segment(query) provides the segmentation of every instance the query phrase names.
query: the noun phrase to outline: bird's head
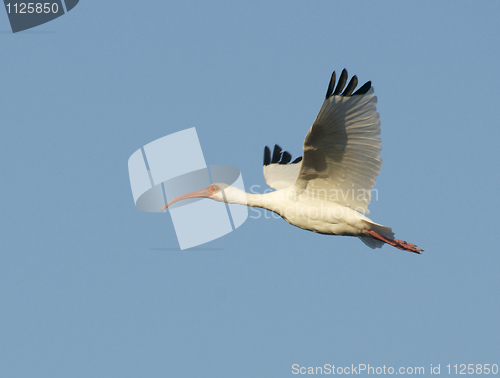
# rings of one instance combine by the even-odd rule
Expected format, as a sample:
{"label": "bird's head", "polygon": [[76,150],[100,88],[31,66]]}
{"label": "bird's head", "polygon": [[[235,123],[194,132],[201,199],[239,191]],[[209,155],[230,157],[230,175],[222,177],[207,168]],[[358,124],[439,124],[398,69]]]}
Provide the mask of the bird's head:
{"label": "bird's head", "polygon": [[195,198],[209,198],[221,202],[246,204],[246,199],[245,192],[237,188],[231,186],[224,183],[215,183],[210,185],[204,189],[191,192],[180,196],[174,199],[168,203],[163,207],[161,211],[165,210],[167,208],[176,202],[184,199]]}

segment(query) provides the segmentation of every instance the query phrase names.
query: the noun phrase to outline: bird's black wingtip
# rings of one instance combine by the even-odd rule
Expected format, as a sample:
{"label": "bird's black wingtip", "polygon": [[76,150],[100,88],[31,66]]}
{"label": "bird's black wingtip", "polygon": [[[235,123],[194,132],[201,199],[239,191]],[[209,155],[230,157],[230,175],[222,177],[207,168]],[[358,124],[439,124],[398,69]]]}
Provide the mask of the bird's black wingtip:
{"label": "bird's black wingtip", "polygon": [[265,146],[264,151],[264,166],[272,164],[294,164],[300,162],[302,159],[302,157],[298,157],[291,163],[292,156],[289,152],[283,151],[279,145],[275,144],[272,154],[270,148],[267,146]]}
{"label": "bird's black wingtip", "polygon": [[264,159],[263,163],[265,167],[271,163],[271,154],[270,150],[268,146],[265,146],[264,151]]}
{"label": "bird's black wingtip", "polygon": [[371,81],[368,81],[355,92],[351,95],[353,96],[358,95],[363,95],[367,93],[370,90],[371,86]]}
{"label": "bird's black wingtip", "polygon": [[281,159],[282,154],[282,150],[280,146],[276,144],[275,144],[272,156],[271,163],[271,164],[278,163]]}
{"label": "bird's black wingtip", "polygon": [[279,164],[288,164],[291,160],[291,154],[286,151],[283,151],[281,161],[280,159]]}
{"label": "bird's black wingtip", "polygon": [[327,99],[331,96],[332,96],[335,85],[336,78],[336,74],[335,71],[333,71],[327,90],[326,94],[325,99]]}
{"label": "bird's black wingtip", "polygon": [[355,74],[349,82],[346,88],[345,86],[347,81],[348,75],[347,70],[343,69],[336,87],[335,86],[335,81],[336,79],[335,74],[335,70],[332,74],[327,90],[325,98],[326,100],[332,96],[349,96],[362,95],[366,94],[371,87],[371,81],[368,81],[355,92],[354,91],[358,84],[358,80]]}
{"label": "bird's black wingtip", "polygon": [[339,80],[335,89],[333,93],[334,97],[336,95],[340,95],[346,83],[348,75],[346,69],[343,69],[339,78]]}

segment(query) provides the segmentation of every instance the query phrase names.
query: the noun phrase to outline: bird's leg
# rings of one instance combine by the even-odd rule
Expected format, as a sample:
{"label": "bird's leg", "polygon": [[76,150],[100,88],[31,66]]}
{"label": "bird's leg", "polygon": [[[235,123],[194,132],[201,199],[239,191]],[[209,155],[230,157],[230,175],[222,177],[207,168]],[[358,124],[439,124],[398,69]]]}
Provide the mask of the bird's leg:
{"label": "bird's leg", "polygon": [[403,244],[409,247],[416,247],[416,245],[411,243],[408,243],[405,241],[397,239],[394,239],[394,241],[400,244]]}
{"label": "bird's leg", "polygon": [[405,241],[397,239],[390,239],[383,236],[372,230],[367,230],[367,233],[373,237],[378,239],[399,249],[420,254],[423,250],[419,248],[417,248],[415,244],[409,243]]}

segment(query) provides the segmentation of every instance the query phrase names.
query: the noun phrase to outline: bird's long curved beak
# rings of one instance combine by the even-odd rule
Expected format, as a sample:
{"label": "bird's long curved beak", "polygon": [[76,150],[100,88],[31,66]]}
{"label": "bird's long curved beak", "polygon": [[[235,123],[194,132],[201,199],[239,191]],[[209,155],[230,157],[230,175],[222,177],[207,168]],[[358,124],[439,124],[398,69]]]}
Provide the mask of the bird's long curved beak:
{"label": "bird's long curved beak", "polygon": [[171,205],[179,201],[184,199],[195,198],[206,198],[211,196],[212,194],[210,188],[200,190],[191,192],[180,196],[167,203],[161,210],[160,212],[162,212]]}

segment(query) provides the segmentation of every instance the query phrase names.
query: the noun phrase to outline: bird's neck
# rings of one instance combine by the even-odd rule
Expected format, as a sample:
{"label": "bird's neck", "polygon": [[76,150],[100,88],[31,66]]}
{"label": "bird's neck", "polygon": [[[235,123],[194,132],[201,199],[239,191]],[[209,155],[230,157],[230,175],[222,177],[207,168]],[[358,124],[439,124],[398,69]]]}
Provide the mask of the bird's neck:
{"label": "bird's neck", "polygon": [[224,201],[228,203],[246,205],[244,206],[255,207],[266,208],[269,203],[268,196],[272,193],[264,194],[257,194],[247,193],[241,190],[234,190],[234,189],[230,192],[226,192],[225,195]]}
{"label": "bird's neck", "polygon": [[266,208],[266,194],[257,194],[245,193],[246,197],[246,205],[250,207],[255,207]]}
{"label": "bird's neck", "polygon": [[282,206],[286,206],[289,199],[289,195],[288,191],[284,190],[279,190],[268,193],[262,194],[254,194],[246,193],[247,206],[263,208],[281,214],[281,211],[279,210]]}
{"label": "bird's neck", "polygon": [[279,208],[286,205],[291,200],[290,196],[293,197],[293,193],[288,190],[280,190],[262,194],[247,193],[241,190],[236,190],[232,189],[230,192],[226,192],[224,202],[245,205],[251,207],[257,207],[280,213]]}

